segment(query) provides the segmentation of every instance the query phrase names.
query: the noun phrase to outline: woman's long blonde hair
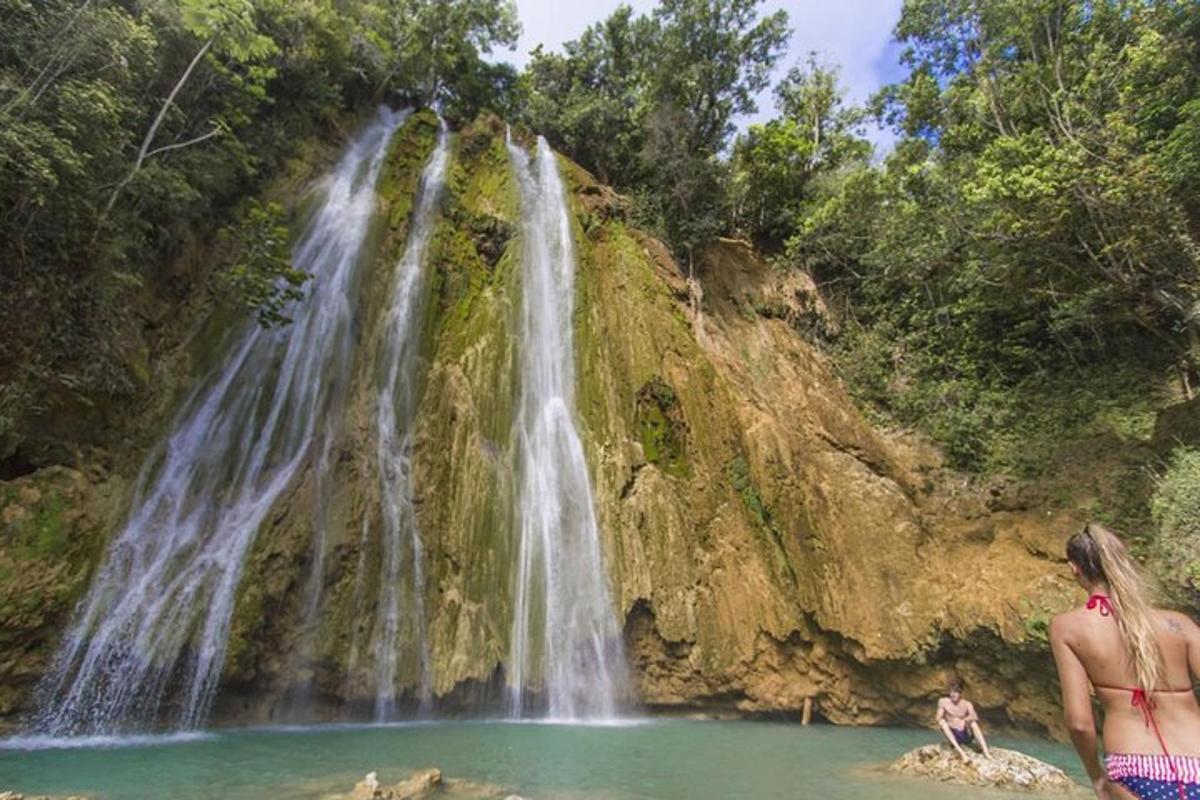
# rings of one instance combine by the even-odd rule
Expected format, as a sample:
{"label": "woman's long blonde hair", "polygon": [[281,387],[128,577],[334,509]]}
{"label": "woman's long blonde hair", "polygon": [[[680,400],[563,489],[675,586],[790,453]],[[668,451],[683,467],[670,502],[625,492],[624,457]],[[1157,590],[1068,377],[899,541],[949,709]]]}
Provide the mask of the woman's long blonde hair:
{"label": "woman's long blonde hair", "polygon": [[1162,654],[1153,622],[1152,607],[1147,597],[1147,592],[1137,567],[1124,544],[1114,532],[1097,523],[1089,523],[1082,531],[1072,536],[1067,542],[1067,558],[1079,568],[1085,578],[1092,582],[1102,581],[1107,584],[1116,622],[1127,648],[1139,688],[1149,695],[1158,686],[1165,668]]}

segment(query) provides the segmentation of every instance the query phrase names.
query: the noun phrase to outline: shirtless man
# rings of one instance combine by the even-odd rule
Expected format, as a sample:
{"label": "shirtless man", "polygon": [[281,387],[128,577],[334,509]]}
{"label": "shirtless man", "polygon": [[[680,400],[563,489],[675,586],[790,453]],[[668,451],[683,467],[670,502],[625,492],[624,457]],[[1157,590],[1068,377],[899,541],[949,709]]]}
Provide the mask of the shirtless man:
{"label": "shirtless man", "polygon": [[963,699],[961,683],[955,682],[950,686],[949,696],[938,699],[936,721],[949,742],[964,761],[970,761],[962,747],[976,739],[985,757],[990,758],[990,753],[979,723],[973,704]]}

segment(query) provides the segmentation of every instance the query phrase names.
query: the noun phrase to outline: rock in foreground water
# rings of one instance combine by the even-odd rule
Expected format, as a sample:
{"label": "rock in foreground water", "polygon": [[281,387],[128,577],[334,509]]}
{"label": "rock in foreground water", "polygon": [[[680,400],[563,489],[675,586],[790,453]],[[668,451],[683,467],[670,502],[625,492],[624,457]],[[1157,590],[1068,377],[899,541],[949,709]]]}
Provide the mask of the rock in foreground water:
{"label": "rock in foreground water", "polygon": [[441,772],[437,769],[427,769],[415,772],[410,778],[390,787],[381,786],[376,773],[372,772],[356,785],[350,795],[350,800],[421,800],[428,797],[433,797],[443,785]]}
{"label": "rock in foreground water", "polygon": [[432,800],[437,797],[449,800],[525,800],[496,786],[454,779],[443,779],[441,771],[435,768],[415,771],[408,779],[391,786],[382,786],[376,773],[372,772],[356,785],[345,800]]}
{"label": "rock in foreground water", "polygon": [[932,779],[947,783],[1062,794],[1080,792],[1080,787],[1059,768],[1018,752],[994,747],[990,748],[992,757],[988,759],[973,751],[968,751],[969,761],[965,762],[950,748],[939,745],[927,745],[908,752],[889,767],[890,771]]}

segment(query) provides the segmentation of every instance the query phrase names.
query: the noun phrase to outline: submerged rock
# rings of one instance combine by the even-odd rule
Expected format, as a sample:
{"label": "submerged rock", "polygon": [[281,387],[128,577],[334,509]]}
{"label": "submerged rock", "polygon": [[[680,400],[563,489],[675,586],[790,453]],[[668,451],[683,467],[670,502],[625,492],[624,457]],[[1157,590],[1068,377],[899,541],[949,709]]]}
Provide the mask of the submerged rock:
{"label": "submerged rock", "polygon": [[1080,787],[1059,768],[1019,752],[994,747],[990,748],[992,758],[987,758],[973,751],[967,753],[969,761],[964,762],[952,749],[939,745],[927,745],[909,752],[888,767],[889,771],[938,780],[946,783],[1063,794],[1080,792]]}

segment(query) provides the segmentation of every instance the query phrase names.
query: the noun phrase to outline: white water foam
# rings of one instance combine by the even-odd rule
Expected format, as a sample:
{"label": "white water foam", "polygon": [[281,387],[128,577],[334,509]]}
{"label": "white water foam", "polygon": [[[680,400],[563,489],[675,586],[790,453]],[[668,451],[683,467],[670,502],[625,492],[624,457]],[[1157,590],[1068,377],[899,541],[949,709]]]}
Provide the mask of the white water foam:
{"label": "white water foam", "polygon": [[266,515],[305,464],[325,465],[331,419],[346,390],[353,355],[354,297],[365,260],[360,257],[375,206],[375,186],[390,139],[407,114],[384,109],[349,144],[337,165],[324,181],[322,202],[293,250],[293,265],[312,274],[312,297],[294,307],[294,323],[271,330],[248,324],[229,356],[187,399],[170,434],[146,461],[127,523],[114,537],[103,564],[76,614],[52,669],[39,688],[40,707],[32,730],[51,736],[104,736],[147,727],[157,721],[166,696],[178,705],[172,711],[179,729],[195,729],[205,721],[224,661],[232,611],[244,560]]}
{"label": "white water foam", "polygon": [[[396,268],[390,303],[384,318],[384,343],[380,350],[379,379],[376,414],[383,523],[383,557],[381,565],[379,609],[376,622],[376,692],[374,715],[378,723],[395,717],[398,647],[402,638],[415,644],[418,700],[422,711],[428,711],[432,701],[430,660],[425,628],[423,551],[413,501],[411,449],[412,429],[418,402],[418,338],[424,311],[422,302],[426,283],[425,257],[437,220],[437,211],[443,191],[449,155],[449,134],[443,121],[435,149],[426,165],[410,221],[406,246]],[[401,623],[408,623],[408,635],[401,638]]]}
{"label": "white water foam", "polygon": [[563,722],[615,719],[630,692],[621,635],[607,585],[591,486],[581,441],[575,423],[573,330],[575,259],[569,209],[553,152],[541,136],[533,159],[509,138],[508,147],[520,188],[522,211],[522,305],[520,313],[520,392],[515,431],[519,468],[517,506],[519,540],[515,604],[509,669],[510,713],[519,719],[531,713],[530,695],[544,701],[546,717]]}
{"label": "white water foam", "polygon": [[0,740],[0,750],[30,751],[47,750],[97,749],[111,749],[135,747],[147,747],[183,744],[205,741],[213,741],[219,738],[218,734],[196,731],[182,731],[173,733],[155,734],[105,735],[82,736],[20,735]]}

